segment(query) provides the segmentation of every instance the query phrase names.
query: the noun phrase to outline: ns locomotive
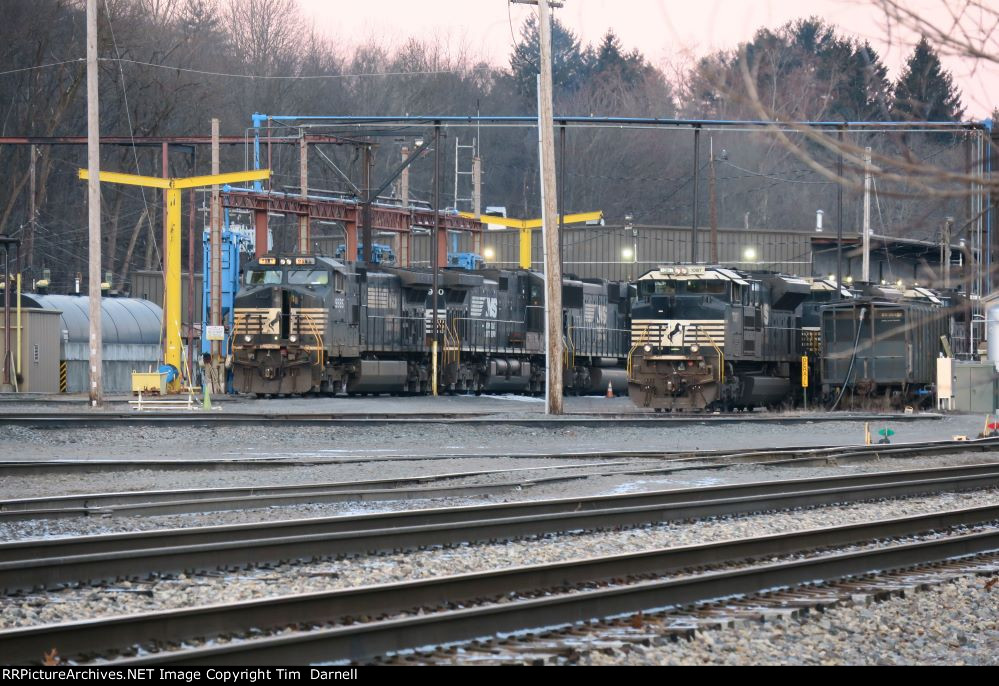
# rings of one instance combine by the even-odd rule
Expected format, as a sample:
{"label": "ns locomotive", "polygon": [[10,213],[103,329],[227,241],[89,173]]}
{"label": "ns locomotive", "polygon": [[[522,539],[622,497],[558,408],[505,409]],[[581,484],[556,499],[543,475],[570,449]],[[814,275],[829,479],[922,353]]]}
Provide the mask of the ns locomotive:
{"label": "ns locomotive", "polygon": [[[812,396],[831,409],[884,409],[931,403],[935,384],[935,358],[940,354],[958,308],[947,307],[947,298],[922,287],[905,292],[870,285],[853,291],[829,281],[803,279],[769,273],[754,273],[709,266],[673,265],[650,271],[639,279],[637,299],[632,306],[632,348],[628,362],[629,395],[636,404],[660,410],[748,409],[757,406],[793,405],[800,399],[802,380],[818,392]],[[803,370],[802,359],[808,359],[807,371]]]}
{"label": "ns locomotive", "polygon": [[629,395],[637,405],[661,411],[715,409],[746,409],[758,405],[775,405],[785,402],[792,394],[791,378],[801,373],[801,338],[794,311],[811,293],[810,283],[799,278],[769,274],[754,274],[716,266],[676,265],[649,271],[638,279],[637,296],[632,306],[632,345],[627,364]]}
{"label": "ns locomotive", "polygon": [[[544,275],[528,270],[476,270],[446,269],[439,271],[436,316],[434,312],[433,271],[361,265],[325,257],[301,255],[267,256],[247,264],[235,303],[232,345],[234,389],[260,395],[362,393],[425,394],[431,390],[434,367],[431,356],[433,339],[441,341],[438,357],[438,388],[444,391],[539,393],[544,389]],[[562,315],[566,390],[584,394],[614,383],[623,389],[628,350],[629,285],[599,280],[564,279]]]}

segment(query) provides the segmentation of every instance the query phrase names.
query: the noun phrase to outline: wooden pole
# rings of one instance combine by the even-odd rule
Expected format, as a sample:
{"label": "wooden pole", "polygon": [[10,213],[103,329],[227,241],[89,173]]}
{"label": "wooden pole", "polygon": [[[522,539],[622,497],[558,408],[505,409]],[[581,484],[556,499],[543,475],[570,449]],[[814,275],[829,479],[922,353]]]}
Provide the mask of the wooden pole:
{"label": "wooden pole", "polygon": [[[218,185],[211,186],[210,243],[210,323],[213,327],[222,325],[221,316],[222,268],[221,264],[222,238],[222,221],[220,207],[220,189]],[[212,146],[211,151],[211,175],[217,175],[220,171],[220,156],[219,139],[220,119],[212,118],[211,123]],[[221,356],[221,341],[211,341],[211,351],[213,363]]]}
{"label": "wooden pole", "polygon": [[[304,200],[308,194],[308,145],[303,129],[299,144],[300,162],[300,176],[301,194]],[[309,247],[310,237],[310,218],[307,211],[306,214],[299,216],[299,252],[307,255],[310,251]]]}
{"label": "wooden pole", "polygon": [[[409,266],[410,244],[411,232],[400,232],[396,234],[397,246],[397,253],[399,265],[404,268]],[[404,210],[408,210],[409,206],[409,192],[410,188],[409,177],[409,166],[407,166],[401,171],[400,182],[400,199],[401,205]],[[409,147],[403,146],[401,150],[401,155],[403,162],[409,157]]]}
{"label": "wooden pole", "polygon": [[694,132],[693,172],[692,195],[692,226],[690,256],[690,262],[695,265],[698,261],[698,226],[699,218],[698,214],[699,206],[698,184],[699,178],[699,161],[700,127],[695,125]]}
{"label": "wooden pole", "polygon": [[440,198],[440,124],[435,122],[434,133],[434,162],[433,197],[434,224],[432,231],[432,296],[431,300],[432,308],[432,337],[431,350],[432,354],[431,375],[432,379],[431,392],[435,398],[438,394],[438,369],[439,333],[439,300],[438,296],[439,282],[440,248],[440,210],[439,206]]}
{"label": "wooden pole", "polygon": [[719,264],[718,245],[717,195],[716,188],[716,180],[715,159],[713,151],[713,138],[709,138],[709,156],[710,160],[709,169],[709,213],[710,235],[710,255],[711,263],[715,265]]}
{"label": "wooden pole", "polygon": [[552,76],[551,29],[549,0],[538,0],[541,65],[538,98],[538,116],[542,197],[542,216],[546,286],[545,313],[547,353],[546,414],[559,415],[563,414],[563,361],[561,269],[560,258],[560,236],[558,230],[557,186],[555,170],[554,135],[552,93],[553,89]]}
{"label": "wooden pole", "polygon": [[87,110],[88,132],[88,253],[89,267],[88,271],[89,287],[89,399],[92,407],[103,406],[102,365],[101,290],[101,248],[100,219],[101,215],[99,137],[99,105],[97,43],[97,0],[87,0]]}
{"label": "wooden pole", "polygon": [[871,229],[870,225],[871,213],[871,167],[872,147],[865,147],[864,160],[864,191],[863,214],[863,239],[862,280],[865,284],[870,282],[870,247]]}

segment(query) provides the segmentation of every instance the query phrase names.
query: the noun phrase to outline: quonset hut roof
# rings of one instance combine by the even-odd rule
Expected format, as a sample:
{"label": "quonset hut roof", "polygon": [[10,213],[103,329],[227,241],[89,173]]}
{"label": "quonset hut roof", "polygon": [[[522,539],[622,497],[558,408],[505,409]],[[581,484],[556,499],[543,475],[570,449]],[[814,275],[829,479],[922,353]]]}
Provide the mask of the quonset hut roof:
{"label": "quonset hut roof", "polygon": [[[101,301],[102,315],[102,336],[104,345],[125,344],[152,344],[157,345],[161,342],[160,333],[163,314],[161,308],[151,301],[132,298],[105,298]],[[45,295],[26,293],[22,295],[22,306],[61,311],[61,328],[68,332],[68,343],[86,343],[89,338],[89,297],[66,295]]]}

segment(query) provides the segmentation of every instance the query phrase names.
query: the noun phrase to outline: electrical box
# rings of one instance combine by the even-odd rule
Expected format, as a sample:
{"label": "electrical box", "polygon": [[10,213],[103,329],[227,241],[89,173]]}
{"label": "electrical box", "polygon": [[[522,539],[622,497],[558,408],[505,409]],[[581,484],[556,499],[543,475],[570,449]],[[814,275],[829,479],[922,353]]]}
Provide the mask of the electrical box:
{"label": "electrical box", "polygon": [[951,375],[953,400],[951,409],[962,412],[987,413],[994,413],[999,405],[999,397],[997,397],[997,378],[995,365],[990,362],[966,362],[954,361]]}

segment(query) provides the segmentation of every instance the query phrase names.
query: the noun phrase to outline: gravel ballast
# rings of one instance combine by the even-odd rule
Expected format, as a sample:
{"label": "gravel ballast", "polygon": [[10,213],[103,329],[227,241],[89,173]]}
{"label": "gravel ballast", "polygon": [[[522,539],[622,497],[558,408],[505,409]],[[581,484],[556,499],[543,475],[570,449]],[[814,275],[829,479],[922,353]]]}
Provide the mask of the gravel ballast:
{"label": "gravel ballast", "polygon": [[49,593],[0,598],[0,625],[7,627],[76,620],[120,614],[237,601],[270,596],[326,590],[433,577],[520,565],[539,564],[596,556],[841,525],[960,508],[976,507],[999,503],[999,488],[980,491],[818,508],[809,510],[669,524],[627,530],[553,536],[514,542],[417,551],[400,554],[255,568],[238,573],[213,573],[156,580],[114,584],[107,587],[67,589]]}
{"label": "gravel ballast", "polygon": [[869,605],[842,606],[782,621],[741,624],[726,629],[701,631],[691,640],[666,641],[648,646],[635,645],[612,653],[590,652],[581,663],[598,665],[999,665],[999,588],[986,589],[987,577],[965,576],[924,591],[907,594]]}

